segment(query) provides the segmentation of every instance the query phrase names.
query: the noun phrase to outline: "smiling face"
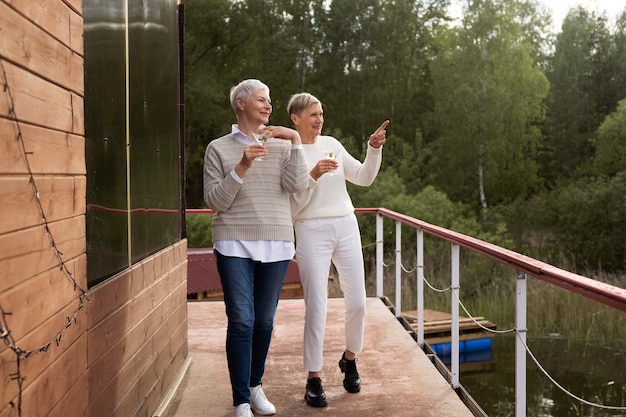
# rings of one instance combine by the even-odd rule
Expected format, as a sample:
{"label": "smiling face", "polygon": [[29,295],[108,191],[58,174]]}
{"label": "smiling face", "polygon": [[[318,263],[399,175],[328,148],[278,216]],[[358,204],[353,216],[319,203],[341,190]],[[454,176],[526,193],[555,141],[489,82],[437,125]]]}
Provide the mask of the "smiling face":
{"label": "smiling face", "polygon": [[314,143],[317,136],[320,135],[323,127],[324,119],[322,107],[320,103],[315,103],[300,112],[300,114],[292,114],[291,118],[294,126],[300,135],[303,143]]}
{"label": "smiling face", "polygon": [[238,99],[238,107],[241,112],[240,117],[244,118],[251,124],[260,126],[268,123],[272,110],[271,100],[268,92],[264,89],[259,89],[251,94],[246,101]]}

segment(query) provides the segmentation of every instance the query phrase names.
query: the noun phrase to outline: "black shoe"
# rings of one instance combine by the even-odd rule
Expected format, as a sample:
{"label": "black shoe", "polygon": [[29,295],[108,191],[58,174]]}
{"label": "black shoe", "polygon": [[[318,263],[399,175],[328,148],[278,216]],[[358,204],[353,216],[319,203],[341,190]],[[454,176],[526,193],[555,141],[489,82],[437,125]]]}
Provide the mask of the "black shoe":
{"label": "black shoe", "polygon": [[361,387],[360,385],[361,381],[356,366],[356,358],[353,360],[346,360],[345,351],[341,358],[339,361],[339,366],[342,373],[345,373],[343,384],[347,392],[352,393],[356,393],[360,392]]}
{"label": "black shoe", "polygon": [[326,407],[327,405],[326,395],[325,395],[320,378],[316,377],[307,379],[306,392],[304,397],[308,405],[314,407]]}

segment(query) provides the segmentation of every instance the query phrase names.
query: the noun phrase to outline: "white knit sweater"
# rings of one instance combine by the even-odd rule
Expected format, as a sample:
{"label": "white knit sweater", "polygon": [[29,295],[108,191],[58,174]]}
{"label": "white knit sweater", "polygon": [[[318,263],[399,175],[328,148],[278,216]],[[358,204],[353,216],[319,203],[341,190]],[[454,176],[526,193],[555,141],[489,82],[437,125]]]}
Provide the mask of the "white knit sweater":
{"label": "white knit sweater", "polygon": [[326,149],[339,151],[337,158],[339,165],[336,175],[331,176],[324,174],[316,181],[309,176],[308,188],[291,196],[291,210],[294,221],[308,219],[345,216],[354,212],[354,207],[346,187],[346,181],[362,186],[368,186],[372,184],[376,177],[382,162],[382,148],[373,148],[368,144],[366,158],[362,163],[350,155],[338,140],[330,136],[318,136],[315,143],[303,145],[309,172],[320,159],[326,158],[324,151]]}

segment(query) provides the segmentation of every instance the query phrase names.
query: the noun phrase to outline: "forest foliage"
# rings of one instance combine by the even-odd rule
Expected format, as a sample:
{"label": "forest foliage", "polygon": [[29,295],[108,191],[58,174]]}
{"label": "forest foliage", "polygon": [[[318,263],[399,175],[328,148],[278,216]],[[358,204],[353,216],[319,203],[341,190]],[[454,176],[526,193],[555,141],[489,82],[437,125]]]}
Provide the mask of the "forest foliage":
{"label": "forest foliage", "polygon": [[325,119],[324,133],[338,137],[352,154],[362,159],[367,138],[386,119],[390,119],[381,172],[372,187],[349,187],[355,207],[384,207],[581,272],[596,271],[623,274],[626,263],[626,49],[626,9],[617,17],[578,7],[571,9],[559,29],[554,31],[548,11],[536,0],[468,0],[460,18],[451,18],[448,0],[356,0],[352,1],[272,0],[186,0],[184,38],[186,198],[188,208],[202,207],[202,161],[207,142],[228,132],[235,120],[228,98],[230,88],[244,78],[258,78],[270,86],[273,108],[271,123],[290,126],[285,104],[293,93],[308,91],[324,103]]}

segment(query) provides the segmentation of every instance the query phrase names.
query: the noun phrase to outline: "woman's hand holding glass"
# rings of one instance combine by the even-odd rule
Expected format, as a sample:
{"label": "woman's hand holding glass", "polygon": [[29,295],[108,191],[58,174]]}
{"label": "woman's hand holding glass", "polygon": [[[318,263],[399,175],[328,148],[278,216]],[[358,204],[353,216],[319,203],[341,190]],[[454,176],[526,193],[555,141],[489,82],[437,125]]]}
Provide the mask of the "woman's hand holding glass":
{"label": "woman's hand holding glass", "polygon": [[317,181],[321,176],[325,174],[332,175],[336,175],[336,171],[339,166],[338,162],[336,161],[336,157],[337,153],[333,153],[333,158],[327,157],[319,160],[310,172],[310,176]]}
{"label": "woman's hand holding glass", "polygon": [[334,149],[323,149],[323,151],[327,159],[333,163],[329,164],[331,165],[325,164],[328,168],[327,172],[329,176],[332,176],[337,175],[338,164],[337,159],[338,151]]}

